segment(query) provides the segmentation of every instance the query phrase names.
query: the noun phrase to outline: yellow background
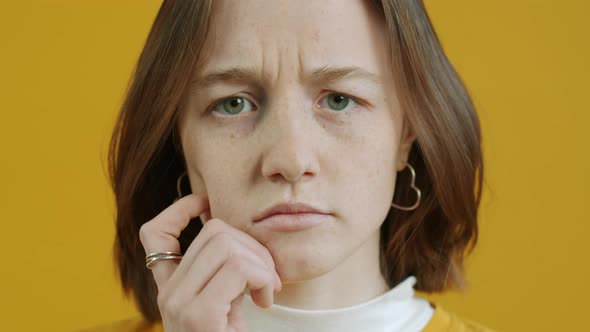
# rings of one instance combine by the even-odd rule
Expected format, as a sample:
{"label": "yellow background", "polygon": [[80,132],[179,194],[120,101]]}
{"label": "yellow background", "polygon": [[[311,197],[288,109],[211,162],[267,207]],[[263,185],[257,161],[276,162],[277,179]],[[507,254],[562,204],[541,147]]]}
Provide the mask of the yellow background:
{"label": "yellow background", "polygon": [[[587,1],[498,0],[494,1],[430,0],[426,4],[445,49],[472,93],[482,121],[488,186],[481,208],[481,241],[466,265],[472,287],[464,294],[450,293],[431,297],[449,310],[502,331],[576,331],[586,327],[589,271],[588,263],[590,223],[587,213],[590,161],[589,71],[590,53],[589,5]],[[152,0],[38,1],[2,1],[0,5],[0,110],[2,235],[1,290],[2,331],[68,331],[138,315],[132,304],[123,298],[110,260],[114,232],[112,196],[106,180],[105,161],[108,138],[130,74],[161,1]]]}

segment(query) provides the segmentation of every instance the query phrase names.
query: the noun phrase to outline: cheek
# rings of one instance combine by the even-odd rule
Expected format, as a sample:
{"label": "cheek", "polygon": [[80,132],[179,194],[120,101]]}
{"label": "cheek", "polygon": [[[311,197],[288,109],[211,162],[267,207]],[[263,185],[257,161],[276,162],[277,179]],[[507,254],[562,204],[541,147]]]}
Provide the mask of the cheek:
{"label": "cheek", "polygon": [[242,214],[235,210],[235,206],[242,206],[241,202],[248,193],[242,192],[246,187],[245,181],[250,178],[245,167],[247,155],[229,135],[225,140],[220,140],[219,136],[205,135],[199,135],[199,140],[192,140],[187,146],[188,153],[186,153],[188,167],[192,169],[192,173],[200,175],[198,181],[202,182],[204,189],[209,194],[210,214],[212,218],[218,218],[232,224],[239,222]]}
{"label": "cheek", "polygon": [[396,173],[395,166],[395,155],[396,147],[392,134],[367,137],[353,149],[348,150],[347,158],[350,162],[346,164],[344,177],[346,193],[340,202],[345,210],[346,215],[353,219],[349,221],[355,224],[370,225],[375,226],[383,221],[389,210],[394,189]]}

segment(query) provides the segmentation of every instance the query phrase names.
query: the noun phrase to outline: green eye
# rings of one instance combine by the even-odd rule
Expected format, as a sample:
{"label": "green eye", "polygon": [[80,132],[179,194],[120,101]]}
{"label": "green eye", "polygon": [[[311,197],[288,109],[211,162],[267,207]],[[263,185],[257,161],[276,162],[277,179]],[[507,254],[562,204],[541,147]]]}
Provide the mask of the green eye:
{"label": "green eye", "polygon": [[241,113],[245,110],[253,109],[252,103],[245,98],[241,97],[232,97],[224,100],[215,106],[213,109],[222,113],[235,115]]}
{"label": "green eye", "polygon": [[332,93],[323,98],[321,104],[324,104],[325,99],[327,103],[327,107],[333,110],[341,111],[345,109],[350,105],[354,105],[355,101],[351,98],[342,94]]}

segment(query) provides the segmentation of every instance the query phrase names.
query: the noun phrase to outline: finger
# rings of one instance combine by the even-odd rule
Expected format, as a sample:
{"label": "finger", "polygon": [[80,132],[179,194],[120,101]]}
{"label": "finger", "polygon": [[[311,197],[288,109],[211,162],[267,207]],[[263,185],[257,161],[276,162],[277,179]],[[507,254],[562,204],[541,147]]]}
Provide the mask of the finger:
{"label": "finger", "polygon": [[[188,326],[184,326],[186,331],[218,331],[245,332],[249,331],[246,321],[243,317],[241,306],[245,295],[241,294],[228,305],[223,306],[223,311],[211,306],[200,299],[194,299],[189,303],[182,307],[181,317],[189,317],[184,321],[189,321]],[[192,325],[190,322],[194,322]]]}
{"label": "finger", "polygon": [[230,311],[228,315],[228,325],[236,331],[248,331],[248,327],[244,318],[243,320],[241,308],[244,297],[243,293],[231,303],[231,307]]}
{"label": "finger", "polygon": [[246,261],[238,259],[230,258],[204,288],[197,299],[207,304],[214,313],[220,310],[225,310],[231,302],[239,296],[243,294],[246,288],[250,289],[251,295],[256,304],[264,308],[268,308],[273,304],[274,296],[273,292],[274,280],[272,274],[268,272],[268,269],[253,265]]}
{"label": "finger", "polygon": [[[180,282],[176,283],[178,274],[178,270],[175,271],[168,281],[168,283],[177,285],[176,293],[174,303],[189,303],[196,294],[198,295],[214,276],[230,258],[243,260],[248,264],[257,266],[268,271],[273,277],[276,272],[267,266],[259,256],[254,253],[247,247],[227,232],[223,232],[215,235],[206,245],[196,258],[187,274],[179,277]],[[187,259],[186,256],[183,260]]]}
{"label": "finger", "polygon": [[280,277],[276,271],[274,259],[266,247],[246,233],[235,228],[218,218],[213,218],[206,223],[200,233],[187,250],[175,273],[170,280],[174,282],[180,282],[176,279],[176,275],[181,276],[187,274],[190,269],[195,258],[211,238],[212,239],[216,234],[223,233],[231,234],[236,239],[246,246],[261,258],[266,265],[275,272],[276,283],[279,290],[282,288]]}
{"label": "finger", "polygon": [[[140,240],[145,250],[146,255],[158,252],[176,252],[180,253],[181,248],[177,239],[190,221],[192,219],[209,209],[209,203],[207,193],[200,194],[191,194],[183,197],[167,208],[150,221],[141,226],[139,234]],[[164,260],[159,260],[151,268],[158,288],[165,283],[172,274],[178,265],[178,261]]]}

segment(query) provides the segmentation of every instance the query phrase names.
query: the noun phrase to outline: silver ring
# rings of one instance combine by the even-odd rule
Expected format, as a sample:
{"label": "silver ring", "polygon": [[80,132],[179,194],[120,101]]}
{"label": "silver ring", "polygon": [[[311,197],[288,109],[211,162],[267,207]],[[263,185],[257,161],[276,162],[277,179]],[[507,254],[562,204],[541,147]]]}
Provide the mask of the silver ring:
{"label": "silver ring", "polygon": [[155,252],[157,253],[153,253],[146,256],[146,260],[147,260],[155,256],[166,255],[171,255],[182,256],[182,254],[181,253],[173,252]]}
{"label": "silver ring", "polygon": [[181,260],[183,256],[183,255],[178,253],[172,252],[163,252],[159,253],[154,253],[147,256],[146,257],[146,268],[151,269],[151,267],[156,261],[161,260]]}

